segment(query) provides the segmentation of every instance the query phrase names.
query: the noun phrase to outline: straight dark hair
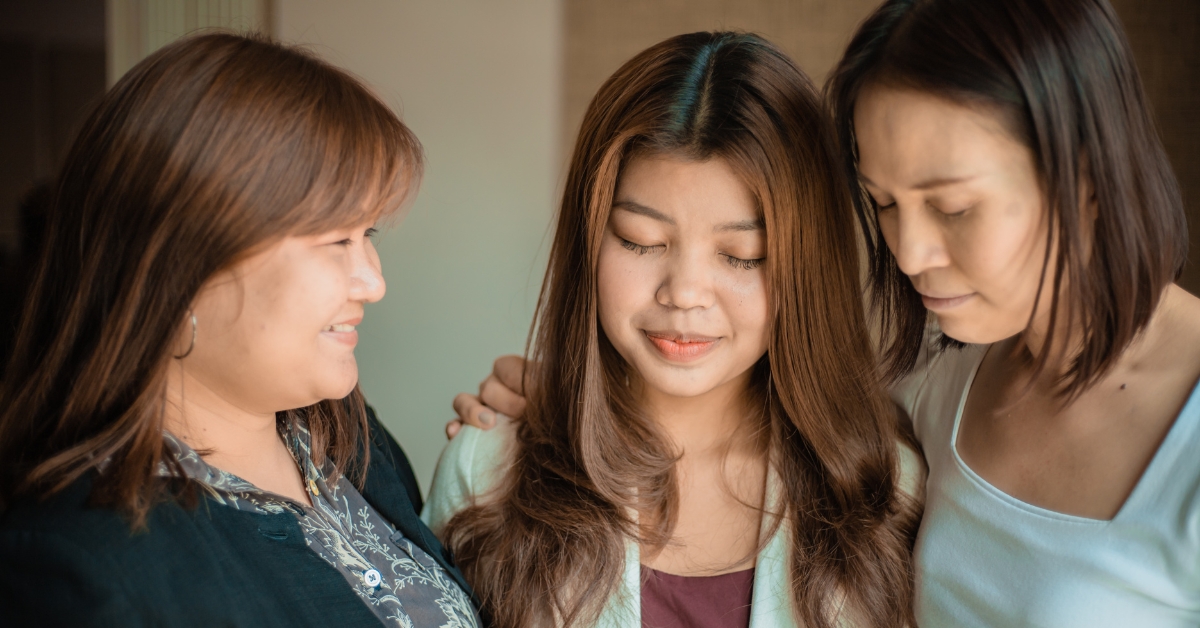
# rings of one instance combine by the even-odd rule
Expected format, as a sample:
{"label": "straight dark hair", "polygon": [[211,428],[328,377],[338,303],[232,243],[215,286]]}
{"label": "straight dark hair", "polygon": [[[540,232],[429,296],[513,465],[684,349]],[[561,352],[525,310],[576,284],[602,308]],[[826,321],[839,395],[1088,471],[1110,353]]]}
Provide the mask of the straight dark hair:
{"label": "straight dark hair", "polygon": [[[394,114],[358,80],[300,50],[282,46],[260,37],[208,33],[172,43],[136,65],[108,92],[85,123],[57,180],[46,242],[0,394],[0,510],[17,498],[50,496],[93,470],[92,503],[124,511],[136,527],[164,490],[155,475],[166,449],[162,437],[166,376],[172,345],[199,290],[211,277],[286,236],[314,234],[369,221],[395,210],[419,179],[422,160],[419,142]],[[314,455],[356,479],[365,466],[366,412],[357,387],[348,397],[277,414],[281,424],[305,419],[314,439]]]}
{"label": "straight dark hair", "polygon": [[[1078,333],[1083,341],[1060,379],[1060,394],[1071,399],[1104,374],[1149,321],[1165,288],[1180,276],[1187,256],[1187,229],[1179,187],[1149,112],[1139,75],[1119,20],[1107,0],[888,0],[861,24],[825,89],[837,123],[846,174],[857,182],[857,150],[853,124],[855,104],[865,87],[876,85],[921,90],[965,105],[992,108],[1012,134],[1032,150],[1049,212],[1047,240],[1058,240],[1055,258],[1047,245],[1039,294],[1050,297],[1049,330],[1044,346],[1051,348],[1065,321],[1071,334]],[[874,201],[855,184],[854,204],[869,247],[872,302],[881,318],[885,373],[894,381],[914,367],[926,328],[927,313],[918,294],[883,241]],[[1079,191],[1086,180],[1095,192],[1097,215],[1091,230],[1081,216]],[[1044,370],[1049,354],[1045,350],[1035,357],[1035,374]]]}
{"label": "straight dark hair", "polygon": [[[766,436],[769,459],[781,481],[778,517],[788,525],[790,592],[797,622],[813,628],[830,628],[846,620],[872,626],[913,625],[911,552],[919,518],[919,503],[898,491],[900,435],[894,411],[879,383],[862,305],[856,252],[848,186],[839,172],[835,138],[820,96],[808,78],[776,47],[755,35],[704,32],[674,37],[637,54],[604,83],[589,106],[574,150],[542,290],[530,356],[533,366],[528,409],[517,425],[516,453],[497,491],[451,519],[444,536],[493,625],[503,628],[590,625],[619,585],[627,541],[660,548],[670,540],[677,513],[676,452],[652,420],[643,415],[626,382],[629,368],[601,330],[596,283],[599,251],[622,166],[639,155],[664,155],[687,160],[724,159],[754,195],[767,228],[766,276],[773,317],[767,355],[755,366],[749,394],[757,406],[746,420],[748,429]],[[654,514],[639,522],[630,516],[631,509]]]}

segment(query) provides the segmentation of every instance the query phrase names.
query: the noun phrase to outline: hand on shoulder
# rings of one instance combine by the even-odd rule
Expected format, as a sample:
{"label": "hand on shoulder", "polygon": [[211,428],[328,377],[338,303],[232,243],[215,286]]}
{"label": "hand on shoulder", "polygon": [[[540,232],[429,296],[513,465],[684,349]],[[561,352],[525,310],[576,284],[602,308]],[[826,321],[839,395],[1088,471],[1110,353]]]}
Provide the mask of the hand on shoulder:
{"label": "hand on shoulder", "polygon": [[466,424],[483,430],[488,430],[495,426],[497,414],[501,414],[516,418],[520,417],[525,413],[526,400],[521,391],[525,391],[528,381],[525,376],[527,363],[522,357],[515,355],[507,355],[497,358],[493,365],[493,372],[481,382],[478,394],[460,393],[454,398],[453,405],[457,417],[446,424],[445,431],[447,439],[453,439]]}

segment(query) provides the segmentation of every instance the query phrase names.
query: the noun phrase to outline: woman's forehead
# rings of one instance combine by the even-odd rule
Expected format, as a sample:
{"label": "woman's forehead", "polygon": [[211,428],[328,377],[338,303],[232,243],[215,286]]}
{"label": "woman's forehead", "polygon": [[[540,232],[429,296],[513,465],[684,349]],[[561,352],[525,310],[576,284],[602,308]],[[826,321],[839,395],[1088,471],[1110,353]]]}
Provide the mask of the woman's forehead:
{"label": "woman's forehead", "polygon": [[1008,131],[999,113],[987,108],[976,108],[920,91],[903,89],[873,88],[865,92],[855,109],[855,130],[860,178],[866,183],[880,188],[929,189],[985,176],[996,169],[1033,166],[1032,156],[1028,148]]}

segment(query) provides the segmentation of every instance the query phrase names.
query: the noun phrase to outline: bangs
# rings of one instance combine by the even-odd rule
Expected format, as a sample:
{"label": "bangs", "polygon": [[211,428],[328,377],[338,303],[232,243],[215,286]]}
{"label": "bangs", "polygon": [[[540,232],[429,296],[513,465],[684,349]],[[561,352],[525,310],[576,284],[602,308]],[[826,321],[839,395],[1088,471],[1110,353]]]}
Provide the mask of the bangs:
{"label": "bangs", "polygon": [[309,159],[310,185],[293,218],[292,235],[310,235],[367,223],[385,222],[400,215],[403,208],[414,197],[423,173],[423,152],[419,141],[394,113],[363,85],[347,75],[344,81],[333,84],[305,121],[308,128],[298,130],[312,139],[302,143],[311,148]]}

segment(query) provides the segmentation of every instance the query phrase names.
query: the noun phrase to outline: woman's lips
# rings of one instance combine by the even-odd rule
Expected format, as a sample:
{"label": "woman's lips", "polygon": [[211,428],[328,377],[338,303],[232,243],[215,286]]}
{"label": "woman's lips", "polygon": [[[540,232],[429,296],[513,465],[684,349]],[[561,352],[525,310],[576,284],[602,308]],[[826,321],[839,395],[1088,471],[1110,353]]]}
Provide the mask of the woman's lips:
{"label": "woman's lips", "polygon": [[329,325],[321,330],[322,334],[338,342],[351,346],[356,346],[358,339],[358,333],[355,327],[361,322],[362,318],[360,317],[355,319]]}
{"label": "woman's lips", "polygon": [[928,309],[935,312],[950,310],[970,300],[976,294],[970,293],[968,294],[951,297],[934,297],[923,294],[921,296],[924,306]]}
{"label": "woman's lips", "polygon": [[645,334],[651,343],[663,357],[669,360],[679,362],[689,362],[700,358],[709,353],[720,339],[711,337],[665,332],[654,332],[646,331]]}

